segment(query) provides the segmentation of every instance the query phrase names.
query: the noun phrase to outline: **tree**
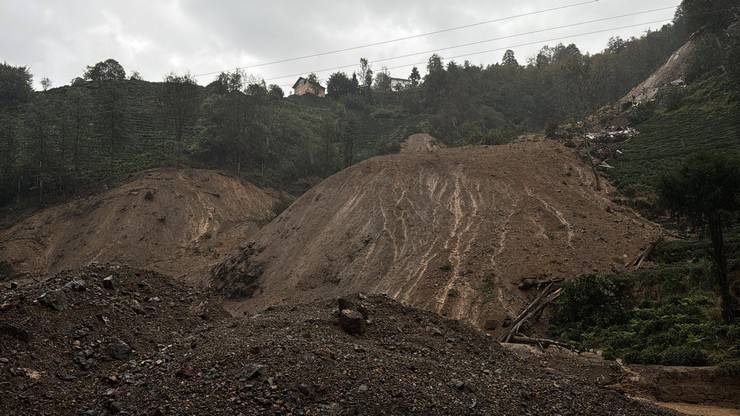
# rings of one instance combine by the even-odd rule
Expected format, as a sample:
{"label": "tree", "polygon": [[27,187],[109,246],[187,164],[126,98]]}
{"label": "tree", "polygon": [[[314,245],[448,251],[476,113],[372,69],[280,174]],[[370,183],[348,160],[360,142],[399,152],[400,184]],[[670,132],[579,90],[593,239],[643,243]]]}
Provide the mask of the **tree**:
{"label": "tree", "polygon": [[421,78],[418,68],[414,66],[411,71],[409,78],[411,85],[415,87],[419,85]]}
{"label": "tree", "polygon": [[676,19],[677,24],[684,24],[689,33],[693,33],[703,28],[714,33],[719,33],[725,29],[734,19],[735,15],[738,11],[737,0],[684,0],[676,14]]}
{"label": "tree", "polygon": [[41,84],[43,91],[47,91],[52,85],[52,83],[50,79],[46,77],[43,77],[41,81]]}
{"label": "tree", "polygon": [[124,69],[115,59],[108,59],[105,61],[96,63],[94,66],[88,66],[86,71],[83,75],[83,78],[87,80],[96,81],[125,80],[126,78],[126,74]]}
{"label": "tree", "polygon": [[[68,104],[65,109],[66,114],[65,117],[70,127],[68,130],[72,140],[72,171],[77,173],[80,169],[80,155],[82,147],[82,141],[88,133],[89,120],[91,116],[92,110],[91,103],[92,99],[87,89],[78,87],[73,87],[66,90]],[[77,180],[79,175],[74,175],[72,179]]]}
{"label": "tree", "polygon": [[735,318],[735,301],[730,292],[727,261],[724,245],[723,231],[728,220],[740,210],[740,166],[737,161],[725,156],[702,154],[690,159],[674,172],[662,178],[658,190],[660,200],[663,206],[675,214],[686,217],[692,224],[702,227],[707,226],[711,238],[712,254],[717,281],[720,290],[723,320],[729,323]]}
{"label": "tree", "polygon": [[[727,62],[726,69],[727,67],[733,80],[733,84],[738,95],[740,98],[740,65],[737,64],[740,62],[740,21],[738,21],[728,29],[728,36],[729,38],[727,56]],[[738,122],[740,122],[740,117],[738,117]],[[740,134],[739,130],[737,134]]]}
{"label": "tree", "polygon": [[387,93],[392,91],[392,85],[391,78],[386,68],[382,68],[384,69],[378,73],[375,78],[374,88],[378,91],[382,93]]}
{"label": "tree", "polygon": [[505,53],[502,60],[502,64],[506,66],[519,66],[518,62],[515,56],[515,54],[513,50],[509,49]]}
{"label": "tree", "polygon": [[284,92],[280,86],[275,84],[271,84],[268,88],[268,97],[273,100],[278,100],[284,98]]}
{"label": "tree", "polygon": [[14,109],[23,104],[29,102],[33,93],[32,84],[32,76],[26,67],[14,67],[3,62],[0,66],[0,107],[4,107]]}
{"label": "tree", "polygon": [[172,73],[165,76],[160,98],[167,120],[171,122],[174,137],[177,148],[176,154],[181,157],[183,153],[183,138],[185,130],[193,125],[197,116],[199,106],[197,84],[194,78],[189,74],[179,75]]}
{"label": "tree", "polygon": [[362,89],[363,93],[369,97],[371,96],[371,89],[373,82],[373,71],[370,66],[368,60],[365,58],[360,58],[360,77]]}
{"label": "tree", "polygon": [[130,80],[135,80],[139,81],[143,80],[143,78],[141,74],[137,71],[133,71],[130,76],[129,79]]}
{"label": "tree", "polygon": [[338,98],[344,96],[356,94],[358,89],[356,75],[354,79],[350,79],[344,72],[337,72],[332,74],[331,74],[327,82],[327,92],[330,97]]}

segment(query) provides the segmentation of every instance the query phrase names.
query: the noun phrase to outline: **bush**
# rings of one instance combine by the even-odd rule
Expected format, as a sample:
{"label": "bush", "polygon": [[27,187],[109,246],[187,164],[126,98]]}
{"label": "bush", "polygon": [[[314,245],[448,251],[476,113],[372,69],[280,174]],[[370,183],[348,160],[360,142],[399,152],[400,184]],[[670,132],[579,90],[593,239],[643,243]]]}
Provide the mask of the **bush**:
{"label": "bush", "polygon": [[688,65],[686,73],[687,81],[693,81],[714,70],[720,66],[725,60],[726,53],[719,40],[716,36],[707,34],[699,39],[688,61]]}
{"label": "bush", "polygon": [[687,95],[687,90],[685,86],[667,86],[659,90],[656,98],[659,106],[669,111],[677,110],[680,106],[682,101]]}
{"label": "bush", "polygon": [[[563,293],[553,307],[550,332],[554,336],[577,345],[583,349],[601,349],[606,359],[624,358],[629,363],[644,364],[698,366],[718,364],[739,359],[740,324],[725,324],[721,321],[716,293],[710,282],[711,265],[704,257],[697,262],[661,264],[649,269],[612,276],[582,276],[564,286]],[[728,364],[727,372],[735,371],[735,367]]]}
{"label": "bush", "polygon": [[594,326],[607,326],[625,322],[627,316],[625,312],[627,297],[625,285],[620,281],[603,276],[586,275],[580,277],[564,286],[563,293],[554,306],[552,322],[557,325],[567,326],[574,323],[589,327]]}
{"label": "bush", "polygon": [[645,102],[634,106],[629,109],[627,115],[628,120],[632,125],[636,125],[644,122],[651,118],[655,112],[656,106],[655,102]]}

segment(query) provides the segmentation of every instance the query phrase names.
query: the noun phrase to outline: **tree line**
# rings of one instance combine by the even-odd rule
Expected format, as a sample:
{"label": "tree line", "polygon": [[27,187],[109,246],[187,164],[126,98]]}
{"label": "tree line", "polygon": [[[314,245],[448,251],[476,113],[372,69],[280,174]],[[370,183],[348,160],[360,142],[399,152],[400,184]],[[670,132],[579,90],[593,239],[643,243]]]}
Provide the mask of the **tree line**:
{"label": "tree line", "polygon": [[[543,129],[548,123],[576,120],[621,97],[658,67],[694,32],[705,31],[694,58],[695,76],[719,70],[737,77],[738,25],[731,26],[733,13],[715,12],[734,7],[728,0],[685,0],[673,23],[634,39],[612,38],[602,52],[592,55],[582,52],[575,44],[546,46],[523,64],[513,51],[506,51],[500,63],[483,66],[447,61],[436,55],[429,58],[424,76],[413,67],[405,84],[395,84],[386,68],[375,69],[363,58],[354,74],[336,72],[326,79],[328,98],[288,96],[278,87],[238,71],[221,73],[212,83],[201,87],[189,74],[169,74],[159,83],[144,82],[137,73],[128,74],[113,58],[90,66],[67,86],[52,88],[49,79],[42,79],[43,91],[33,92],[32,77],[27,68],[0,64],[0,207],[27,195],[43,203],[51,197],[150,167],[183,164],[222,168],[262,184],[285,187],[301,178],[325,176],[365,158],[398,150],[400,141],[410,133],[429,132],[449,145],[502,143],[519,132]],[[308,79],[318,83],[318,77],[311,73]]]}

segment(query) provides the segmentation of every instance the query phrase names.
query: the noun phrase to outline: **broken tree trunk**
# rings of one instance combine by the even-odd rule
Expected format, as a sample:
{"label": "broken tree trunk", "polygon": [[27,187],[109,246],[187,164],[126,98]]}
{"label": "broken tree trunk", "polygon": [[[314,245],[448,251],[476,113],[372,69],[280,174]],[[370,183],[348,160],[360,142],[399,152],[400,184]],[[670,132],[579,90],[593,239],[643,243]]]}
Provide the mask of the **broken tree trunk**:
{"label": "broken tree trunk", "polygon": [[502,337],[501,342],[509,342],[512,337],[516,334],[523,323],[543,309],[550,303],[559,297],[562,289],[552,290],[554,283],[550,283],[536,299],[526,307],[524,311],[513,321],[510,329],[506,335]]}
{"label": "broken tree trunk", "polygon": [[511,338],[510,342],[513,343],[532,345],[540,346],[545,347],[552,345],[575,351],[577,351],[574,347],[566,343],[560,342],[559,341],[541,338],[533,338],[520,336],[516,336]]}
{"label": "broken tree trunk", "polygon": [[646,260],[652,253],[657,246],[664,238],[662,232],[659,237],[653,242],[644,250],[629,264],[634,270],[638,270],[641,266],[644,260]]}

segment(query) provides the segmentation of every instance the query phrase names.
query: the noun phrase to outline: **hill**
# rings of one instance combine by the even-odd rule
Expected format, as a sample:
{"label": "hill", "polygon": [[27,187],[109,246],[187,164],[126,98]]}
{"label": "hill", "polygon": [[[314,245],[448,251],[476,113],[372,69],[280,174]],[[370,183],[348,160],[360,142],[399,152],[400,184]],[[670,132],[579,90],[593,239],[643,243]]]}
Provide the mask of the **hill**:
{"label": "hill", "polygon": [[108,191],[68,203],[45,209],[8,229],[0,231],[0,258],[16,274],[45,274],[78,267],[94,262],[115,262],[154,270],[193,283],[199,283],[208,273],[208,269],[225,255],[238,247],[243,238],[254,234],[261,224],[268,222],[272,217],[276,197],[249,183],[215,171],[191,169],[157,169],[144,172]]}
{"label": "hill", "polygon": [[595,190],[591,169],[582,163],[573,151],[553,142],[527,141],[510,145],[445,149],[372,158],[338,173],[307,192],[274,221],[256,234],[251,244],[213,269],[213,287],[235,300],[230,307],[240,311],[255,311],[278,303],[301,303],[355,292],[382,293],[407,304],[490,327],[517,315],[525,301],[534,295],[517,287],[526,279],[523,289],[544,281],[622,268],[658,235],[657,227],[610,201],[611,190],[606,184],[601,191]]}
{"label": "hill", "polygon": [[549,367],[548,361],[535,358],[523,360],[505,351],[497,342],[465,324],[407,307],[381,296],[346,299],[370,322],[365,333],[350,336],[338,326],[335,302],[325,302],[277,308],[249,317],[229,318],[206,297],[157,274],[118,267],[96,266],[0,292],[3,319],[0,326],[0,414],[106,415],[117,414],[148,415],[208,414],[213,415],[365,415],[394,414],[415,415],[608,414],[633,416],[672,415],[585,380]]}

